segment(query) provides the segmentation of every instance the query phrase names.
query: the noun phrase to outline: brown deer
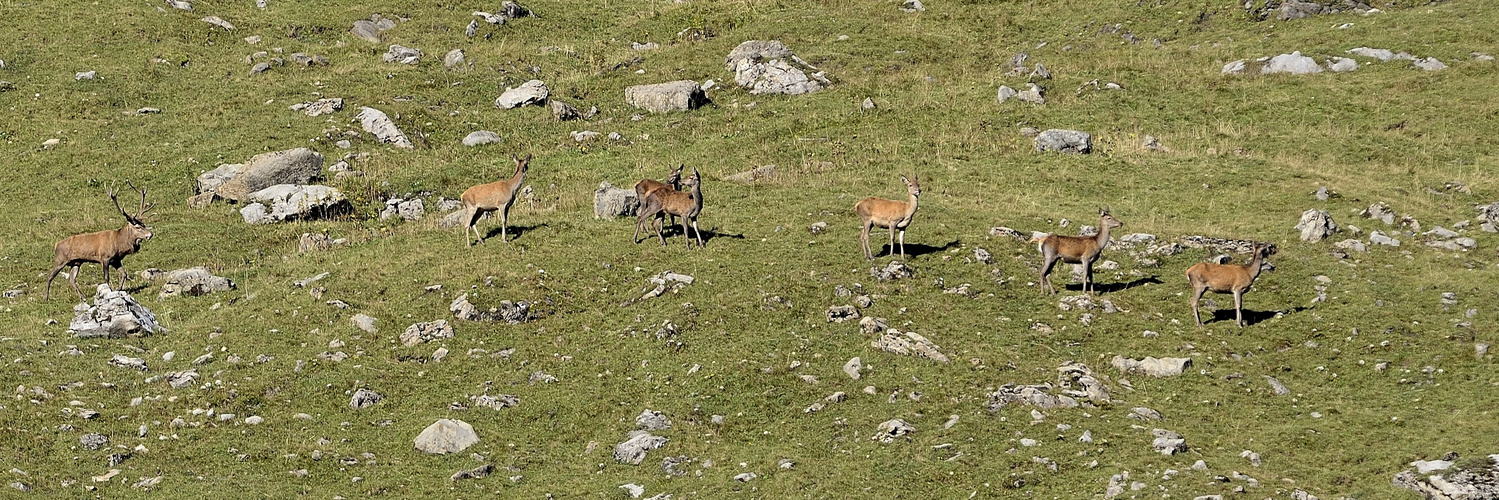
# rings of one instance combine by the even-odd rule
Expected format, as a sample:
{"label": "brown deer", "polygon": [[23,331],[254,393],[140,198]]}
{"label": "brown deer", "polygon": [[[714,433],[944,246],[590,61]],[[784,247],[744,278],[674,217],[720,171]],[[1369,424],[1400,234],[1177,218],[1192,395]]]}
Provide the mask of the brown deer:
{"label": "brown deer", "polygon": [[111,285],[110,266],[118,269],[120,276],[120,287],[123,288],[128,276],[121,265],[123,258],[138,251],[141,243],[152,238],[153,234],[141,219],[155,205],[146,203],[147,190],[139,190],[127,181],[128,186],[142,196],[137,214],[132,215],[121,209],[117,198],[118,190],[112,187],[106,189],[106,193],[121,214],[125,217],[127,224],[119,229],[68,236],[54,245],[54,268],[49,275],[43,300],[50,300],[50,287],[57,274],[67,267],[73,267],[67,279],[81,300],[85,300],[75,280],[84,262],[96,262],[101,264],[106,285]]}
{"label": "brown deer", "polygon": [[862,222],[862,230],[860,238],[862,249],[867,260],[873,260],[874,258],[869,242],[871,228],[875,226],[890,228],[890,254],[896,254],[896,232],[899,231],[899,254],[904,260],[904,234],[916,211],[921,190],[919,183],[919,176],[913,176],[913,180],[901,175],[900,180],[908,187],[909,201],[904,202],[873,197],[863,199],[855,205],[855,210]]}
{"label": "brown deer", "polygon": [[1193,293],[1190,303],[1197,325],[1203,325],[1199,312],[1199,301],[1206,291],[1210,290],[1217,293],[1232,293],[1234,297],[1237,327],[1243,328],[1242,297],[1249,289],[1261,271],[1264,258],[1275,253],[1275,246],[1267,244],[1256,244],[1253,248],[1253,255],[1249,263],[1241,265],[1200,262],[1190,267],[1185,273],[1193,289]]}
{"label": "brown deer", "polygon": [[[703,199],[701,191],[701,176],[695,168],[693,174],[680,182],[685,192],[667,188],[660,188],[650,193],[645,199],[638,215],[635,242],[639,243],[639,229],[645,221],[653,219],[657,214],[664,213],[681,217],[681,223],[687,247],[691,248],[692,239],[688,231],[689,221],[700,248],[705,246],[701,233],[697,226],[697,219],[703,207]],[[663,245],[667,245],[662,225],[656,224],[655,230]]]}
{"label": "brown deer", "polygon": [[1092,265],[1109,243],[1109,235],[1112,228],[1121,227],[1122,223],[1111,215],[1108,207],[1100,210],[1100,220],[1099,233],[1092,237],[1079,237],[1050,234],[1044,234],[1033,237],[1029,241],[1037,243],[1037,247],[1043,256],[1044,262],[1040,271],[1040,279],[1043,293],[1049,289],[1053,295],[1057,292],[1050,280],[1049,275],[1057,261],[1072,264],[1082,264],[1086,270],[1083,287],[1084,292],[1089,294],[1093,293]]}
{"label": "brown deer", "polygon": [[469,238],[470,232],[477,236],[479,243],[484,243],[485,237],[476,227],[478,219],[489,212],[499,211],[501,216],[502,242],[506,242],[507,238],[508,211],[513,204],[517,192],[523,183],[532,155],[528,154],[524,159],[511,155],[517,167],[511,178],[471,187],[461,195],[464,210],[465,238],[467,246],[473,246],[473,241]]}
{"label": "brown deer", "polygon": [[[641,180],[634,185],[634,189],[637,195],[637,201],[643,207],[646,199],[651,193],[662,188],[670,188],[674,190],[679,189],[681,174],[686,165],[682,164],[670,172],[669,176],[663,181],[657,181],[650,179],[645,179]],[[637,222],[637,237],[638,239],[639,224]],[[672,223],[675,224],[675,216],[672,216]],[[670,214],[657,214],[660,217]]]}

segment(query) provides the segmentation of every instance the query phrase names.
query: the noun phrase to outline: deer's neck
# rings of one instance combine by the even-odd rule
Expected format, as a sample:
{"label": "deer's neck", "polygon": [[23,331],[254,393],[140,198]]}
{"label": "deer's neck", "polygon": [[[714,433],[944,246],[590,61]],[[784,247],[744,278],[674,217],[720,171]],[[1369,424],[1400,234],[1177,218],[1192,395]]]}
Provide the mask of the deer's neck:
{"label": "deer's neck", "polygon": [[1108,246],[1110,239],[1110,235],[1111,227],[1101,220],[1099,233],[1095,236],[1095,241],[1099,252],[1103,251]]}
{"label": "deer's neck", "polygon": [[1252,259],[1247,265],[1249,274],[1252,282],[1261,272],[1263,257],[1263,252],[1256,251]]}
{"label": "deer's neck", "polygon": [[512,177],[512,178],[507,181],[509,184],[509,190],[512,196],[517,192],[522,184],[523,184],[526,172],[518,169]]}
{"label": "deer's neck", "polygon": [[902,220],[909,222],[916,212],[918,205],[918,196],[914,194],[911,194]]}
{"label": "deer's neck", "polygon": [[133,253],[139,249],[139,242],[134,236],[133,226],[128,224],[115,232],[114,237],[114,245],[116,252],[122,256]]}

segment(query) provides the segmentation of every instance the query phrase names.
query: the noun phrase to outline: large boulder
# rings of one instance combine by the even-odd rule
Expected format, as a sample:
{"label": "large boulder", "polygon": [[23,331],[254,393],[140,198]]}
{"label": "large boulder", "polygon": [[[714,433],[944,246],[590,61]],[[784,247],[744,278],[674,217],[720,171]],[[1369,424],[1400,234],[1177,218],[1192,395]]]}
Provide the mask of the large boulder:
{"label": "large boulder", "polygon": [[529,105],[543,105],[549,97],[549,90],[541,80],[530,80],[517,87],[507,89],[495,100],[495,106],[504,109],[509,109]]}
{"label": "large boulder", "polygon": [[596,219],[606,219],[634,215],[638,209],[639,201],[637,194],[633,189],[626,189],[614,187],[608,181],[603,181],[595,192],[595,202],[594,207]]}
{"label": "large boulder", "polygon": [[627,440],[616,445],[613,452],[614,458],[621,462],[639,465],[645,458],[648,451],[661,447],[668,442],[668,438],[652,435],[648,432],[643,430],[630,431],[627,436]]}
{"label": "large boulder", "polygon": [[162,287],[158,295],[158,299],[180,296],[196,296],[216,292],[234,290],[235,284],[230,280],[223,277],[215,276],[202,266],[177,270],[167,273],[166,282]]}
{"label": "large boulder", "polygon": [[742,43],[734,48],[727,56],[725,62],[725,69],[733,71],[739,67],[739,63],[744,60],[757,61],[764,61],[791,57],[795,54],[780,41],[773,41],[751,40]]}
{"label": "large boulder", "polygon": [[628,104],[653,113],[676,111],[686,111],[700,107],[711,102],[697,82],[690,80],[681,80],[667,83],[633,86],[625,89],[625,99]]}
{"label": "large boulder", "polygon": [[107,284],[99,284],[96,290],[93,307],[80,302],[74,309],[75,316],[69,326],[69,331],[81,338],[106,337],[116,338],[134,335],[145,335],[167,331],[157,321],[153,313],[141,305],[125,291],[113,291]]}
{"label": "large boulder", "polygon": [[1051,129],[1041,132],[1034,140],[1036,151],[1056,151],[1066,153],[1086,154],[1091,152],[1091,135],[1082,131],[1059,129]]}
{"label": "large boulder", "polygon": [[240,209],[246,223],[255,224],[271,223],[292,220],[305,220],[333,218],[351,213],[353,208],[348,199],[337,189],[329,186],[280,184],[249,194],[248,199],[257,202]]}
{"label": "large boulder", "polygon": [[361,127],[366,131],[374,135],[382,143],[388,143],[398,148],[413,149],[414,145],[407,137],[384,112],[370,107],[361,107],[356,117],[361,123]]}
{"label": "large boulder", "polygon": [[251,193],[279,184],[305,184],[321,175],[324,158],[321,154],[306,148],[297,148],[288,150],[260,154],[250,158],[245,164],[223,165],[198,177],[199,193],[212,192],[223,198],[239,201],[247,199]]}
{"label": "large boulder", "polygon": [[486,130],[482,130],[469,133],[462,141],[463,145],[472,147],[487,144],[503,142],[503,138],[498,134],[494,132]]}
{"label": "large boulder", "polygon": [[1340,230],[1327,211],[1313,209],[1308,209],[1302,215],[1298,223],[1294,228],[1301,231],[1300,237],[1302,241],[1311,242],[1319,242]]}
{"label": "large boulder", "polygon": [[1128,373],[1141,373],[1156,378],[1181,375],[1186,368],[1192,366],[1192,360],[1188,358],[1157,358],[1148,356],[1142,360],[1137,360],[1116,355],[1111,361],[1112,365],[1121,372]]}
{"label": "large boulder", "polygon": [[[739,86],[749,89],[752,94],[781,94],[796,95],[819,91],[830,82],[815,68],[798,57],[780,41],[751,40],[742,43],[730,52],[725,61],[725,68],[735,72],[735,81]],[[810,77],[803,69],[813,71]]]}
{"label": "large boulder", "polygon": [[440,419],[420,433],[414,440],[415,449],[431,454],[445,454],[459,452],[478,442],[479,438],[471,425],[460,420],[450,419]]}

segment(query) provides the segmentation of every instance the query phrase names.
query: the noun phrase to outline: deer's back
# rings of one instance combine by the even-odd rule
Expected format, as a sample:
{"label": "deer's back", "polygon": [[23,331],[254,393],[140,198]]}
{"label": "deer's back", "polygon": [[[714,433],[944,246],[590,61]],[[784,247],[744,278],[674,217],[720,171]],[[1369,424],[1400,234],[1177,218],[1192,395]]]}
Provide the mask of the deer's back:
{"label": "deer's back", "polygon": [[118,231],[114,230],[99,231],[69,236],[54,245],[54,259],[56,264],[81,260],[85,261],[102,262],[115,255],[114,241]]}
{"label": "deer's back", "polygon": [[1217,264],[1206,262],[1200,262],[1190,267],[1185,274],[1191,284],[1195,287],[1202,286],[1216,292],[1230,292],[1234,290],[1241,290],[1249,288],[1253,278],[1247,267],[1243,265],[1223,264]]}
{"label": "deer's back", "polygon": [[1045,237],[1041,240],[1039,246],[1044,248],[1049,246],[1055,249],[1057,254],[1065,261],[1072,262],[1079,260],[1086,256],[1095,255],[1100,251],[1096,239],[1092,237],[1070,236],[1052,234]]}
{"label": "deer's back", "polygon": [[881,226],[888,226],[904,220],[908,206],[906,202],[891,200],[875,197],[870,197],[862,200],[855,205],[855,212],[864,220],[869,221]]}

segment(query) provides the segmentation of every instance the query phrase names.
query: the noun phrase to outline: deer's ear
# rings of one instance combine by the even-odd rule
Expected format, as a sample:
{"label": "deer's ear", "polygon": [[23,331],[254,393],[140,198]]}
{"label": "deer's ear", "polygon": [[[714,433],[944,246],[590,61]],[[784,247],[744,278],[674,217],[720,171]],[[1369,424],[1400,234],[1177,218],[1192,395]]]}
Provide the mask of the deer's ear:
{"label": "deer's ear", "polygon": [[902,181],[902,182],[910,186],[911,182],[906,176],[903,175],[899,177]]}

